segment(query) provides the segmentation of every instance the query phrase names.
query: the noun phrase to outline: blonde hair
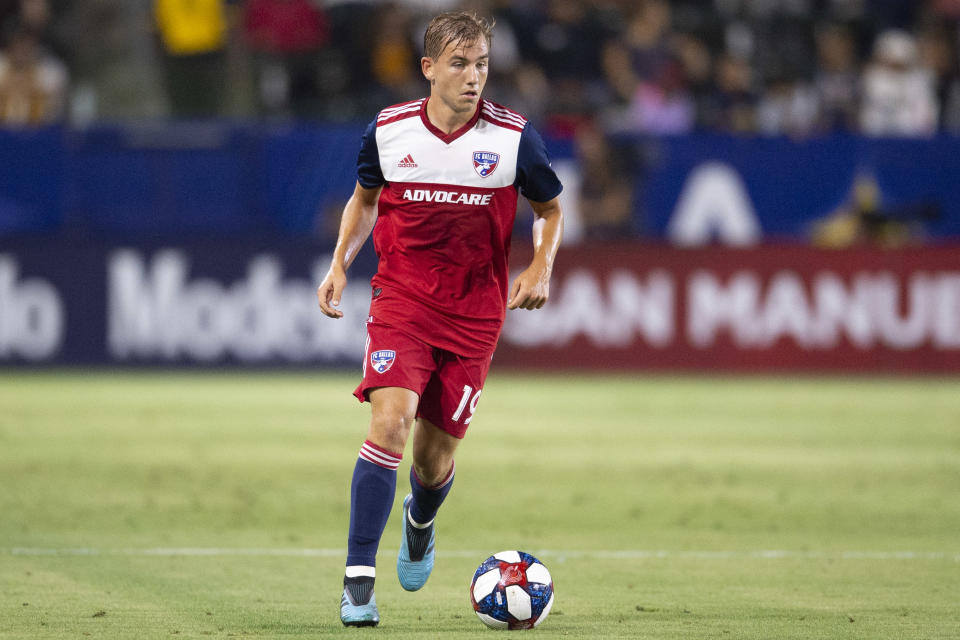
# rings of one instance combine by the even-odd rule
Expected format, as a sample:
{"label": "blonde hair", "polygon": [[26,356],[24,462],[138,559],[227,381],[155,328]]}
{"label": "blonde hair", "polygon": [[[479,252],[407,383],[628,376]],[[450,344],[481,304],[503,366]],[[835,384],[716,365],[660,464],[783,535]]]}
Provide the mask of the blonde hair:
{"label": "blonde hair", "polygon": [[440,14],[433,18],[425,31],[423,55],[435,59],[439,58],[448,45],[452,43],[456,46],[471,44],[484,38],[489,48],[492,43],[492,31],[494,23],[478,16],[473,12],[457,11]]}

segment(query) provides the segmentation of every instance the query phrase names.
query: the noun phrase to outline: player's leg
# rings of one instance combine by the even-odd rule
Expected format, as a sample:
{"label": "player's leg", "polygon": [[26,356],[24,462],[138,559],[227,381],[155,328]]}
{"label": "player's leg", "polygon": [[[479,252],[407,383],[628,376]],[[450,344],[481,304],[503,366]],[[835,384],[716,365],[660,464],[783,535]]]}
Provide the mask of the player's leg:
{"label": "player's leg", "polygon": [[450,435],[421,416],[416,422],[413,432],[413,460],[410,473],[410,480],[413,499],[410,510],[412,519],[418,523],[429,523],[434,519],[439,508],[451,488],[455,471],[454,454],[462,439]]}
{"label": "player's leg", "polygon": [[348,546],[347,567],[355,572],[361,567],[373,569],[379,543],[395,497],[397,471],[416,412],[419,396],[411,390],[397,387],[383,387],[371,390],[368,395],[371,405],[371,421],[366,441],[362,445],[356,464],[351,485],[351,510]]}
{"label": "player's leg", "polygon": [[341,608],[341,622],[351,626],[373,626],[380,621],[373,592],[377,549],[395,497],[397,471],[416,412],[419,396],[411,390],[397,387],[383,387],[368,391],[372,414],[366,441],[362,445],[355,467],[351,485],[351,510],[348,541],[348,551]]}
{"label": "player's leg", "polygon": [[368,325],[368,341],[363,380],[355,392],[356,397],[371,402],[371,419],[367,436],[355,465],[351,486],[351,509],[347,559],[341,608],[341,620],[346,625],[356,626],[375,625],[379,620],[373,591],[376,557],[380,539],[394,501],[397,470],[416,415],[420,395],[435,366],[432,347],[385,326]]}
{"label": "player's leg", "polygon": [[410,472],[411,493],[405,498],[403,505],[403,532],[397,565],[398,575],[401,585],[406,589],[412,591],[422,588],[432,571],[434,560],[435,529],[433,523],[440,506],[452,487],[455,466],[454,453],[461,440],[448,434],[421,416],[414,427],[413,461]]}
{"label": "player's leg", "polygon": [[447,353],[441,358],[437,373],[432,376],[421,397],[419,417],[414,428],[413,459],[410,475],[411,493],[404,499],[402,540],[397,562],[398,576],[403,587],[408,590],[418,590],[427,581],[434,564],[436,531],[434,520],[441,505],[451,489],[455,471],[454,454],[473,416],[490,363],[489,358],[466,359]]}

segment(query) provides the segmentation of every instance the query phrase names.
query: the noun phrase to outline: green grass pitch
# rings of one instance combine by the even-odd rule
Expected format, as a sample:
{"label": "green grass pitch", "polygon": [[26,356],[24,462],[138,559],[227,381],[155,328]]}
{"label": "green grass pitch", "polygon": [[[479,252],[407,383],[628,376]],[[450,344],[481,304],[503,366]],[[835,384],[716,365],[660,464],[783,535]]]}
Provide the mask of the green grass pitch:
{"label": "green grass pitch", "polygon": [[[477,564],[492,552],[515,547],[538,555],[554,575],[557,601],[553,612],[532,637],[633,638],[898,638],[956,638],[960,630],[960,391],[957,379],[563,377],[505,375],[494,369],[458,460],[457,483],[438,519],[438,565],[424,590],[410,594],[399,588],[393,567],[400,536],[396,507],[381,545],[377,594],[383,621],[378,629],[343,629],[337,617],[346,535],[350,475],[370,414],[350,396],[357,376],[292,374],[0,373],[0,638],[310,638],[343,637],[456,638],[493,637],[471,611],[466,588]],[[400,469],[396,506],[406,491],[407,459]]]}

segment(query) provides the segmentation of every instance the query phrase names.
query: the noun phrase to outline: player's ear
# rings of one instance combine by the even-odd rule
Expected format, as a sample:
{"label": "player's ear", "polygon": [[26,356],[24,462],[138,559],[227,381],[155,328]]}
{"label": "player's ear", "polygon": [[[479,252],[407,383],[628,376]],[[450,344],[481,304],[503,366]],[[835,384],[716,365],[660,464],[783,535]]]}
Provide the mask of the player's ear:
{"label": "player's ear", "polygon": [[421,69],[424,76],[432,84],[435,78],[434,62],[432,58],[425,56],[421,58]]}

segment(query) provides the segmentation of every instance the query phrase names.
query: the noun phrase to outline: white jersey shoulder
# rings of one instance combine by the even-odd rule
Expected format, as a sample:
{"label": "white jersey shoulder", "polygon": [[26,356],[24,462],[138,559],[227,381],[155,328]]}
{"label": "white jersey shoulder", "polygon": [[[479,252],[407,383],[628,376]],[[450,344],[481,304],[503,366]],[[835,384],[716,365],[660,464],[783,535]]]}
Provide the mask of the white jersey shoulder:
{"label": "white jersey shoulder", "polygon": [[499,104],[484,100],[481,106],[481,117],[499,126],[509,128],[522,130],[527,123],[527,119],[522,115]]}
{"label": "white jersey shoulder", "polygon": [[418,114],[426,99],[417,100],[392,106],[384,109],[378,114],[377,121],[378,126],[388,122],[413,116]]}
{"label": "white jersey shoulder", "polygon": [[452,141],[446,142],[427,127],[420,114],[424,99],[388,108],[381,112],[377,119],[376,140],[382,173],[387,182],[437,184],[495,189],[512,186],[516,180],[517,158],[521,134],[526,121],[522,116],[488,101],[482,101],[480,116],[473,127]]}

